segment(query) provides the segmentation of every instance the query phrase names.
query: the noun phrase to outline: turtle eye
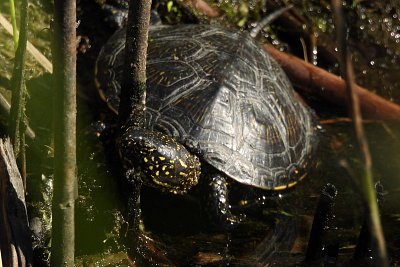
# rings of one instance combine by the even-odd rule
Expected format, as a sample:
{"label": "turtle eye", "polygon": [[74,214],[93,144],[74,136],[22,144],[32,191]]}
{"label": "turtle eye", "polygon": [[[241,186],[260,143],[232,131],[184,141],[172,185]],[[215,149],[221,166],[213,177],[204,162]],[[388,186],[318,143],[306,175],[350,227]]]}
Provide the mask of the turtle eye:
{"label": "turtle eye", "polygon": [[174,139],[164,134],[157,132],[153,132],[142,129],[130,129],[121,137],[120,144],[120,150],[121,160],[123,161],[125,168],[137,170],[136,175],[139,176],[144,183],[150,186],[158,188],[164,191],[168,191],[176,194],[185,192],[197,183],[200,175],[200,163],[197,157],[189,153],[188,150]]}

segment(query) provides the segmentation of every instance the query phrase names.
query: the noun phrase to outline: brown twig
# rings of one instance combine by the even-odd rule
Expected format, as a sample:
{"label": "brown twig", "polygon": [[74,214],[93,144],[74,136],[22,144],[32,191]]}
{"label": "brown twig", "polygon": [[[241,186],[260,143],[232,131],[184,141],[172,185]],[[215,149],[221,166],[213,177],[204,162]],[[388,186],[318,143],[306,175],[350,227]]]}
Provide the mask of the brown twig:
{"label": "brown twig", "polygon": [[[128,127],[143,129],[145,122],[146,86],[146,68],[148,29],[149,29],[151,0],[131,0],[129,4],[129,10],[126,35],[124,72],[121,84],[121,99],[118,112],[118,119],[120,134],[123,134]],[[141,181],[138,179],[132,183],[132,190],[128,202],[128,221],[131,226],[128,232],[127,237],[129,241],[129,254],[134,256],[138,262],[141,258],[140,229],[139,229],[141,213],[139,199],[140,201]]]}
{"label": "brown twig", "polygon": [[[327,102],[340,106],[345,107],[347,99],[346,86],[345,81],[339,77],[313,65],[305,62],[294,56],[279,51],[268,44],[264,44],[263,48],[273,56],[283,68],[290,79],[295,85],[305,93],[311,94],[325,100]],[[369,119],[385,120],[389,121],[400,122],[400,106],[385,99],[377,95],[358,85],[354,84],[353,88],[357,94],[360,100],[361,110],[363,116]]]}
{"label": "brown twig", "polygon": [[362,154],[364,166],[364,172],[361,178],[361,184],[364,192],[364,196],[368,204],[369,216],[371,227],[371,234],[377,250],[373,252],[377,255],[376,262],[379,266],[389,266],[386,249],[386,245],[380,220],[379,211],[374,186],[372,170],[372,161],[367,140],[363,128],[359,94],[355,88],[354,75],[351,60],[351,55],[348,53],[346,41],[346,26],[343,20],[344,15],[342,9],[342,0],[333,0],[332,3],[335,21],[335,26],[337,34],[338,46],[341,64],[341,71],[346,83],[348,104],[350,114],[354,122],[354,126],[358,143]]}
{"label": "brown twig", "polygon": [[77,194],[76,167],[76,1],[54,0],[53,45],[52,50],[53,58],[55,90],[54,105],[54,172],[52,214],[53,216],[52,229],[51,266],[74,266],[74,248],[75,234],[74,207]]}
{"label": "brown twig", "polygon": [[150,11],[151,1],[147,0],[131,0],[130,3],[127,26],[125,50],[125,59],[123,79],[121,85],[121,99],[118,112],[119,116],[119,125],[122,129],[129,119],[130,121],[129,126],[132,126],[142,128],[144,124],[144,114],[146,95],[146,69],[147,47],[148,30],[150,18]]}
{"label": "brown twig", "polygon": [[211,6],[206,2],[202,0],[190,0],[186,1],[183,1],[186,5],[190,5],[191,6],[193,10],[195,10],[203,15],[204,15],[210,18],[216,18],[220,17],[221,13],[220,12],[217,8]]}

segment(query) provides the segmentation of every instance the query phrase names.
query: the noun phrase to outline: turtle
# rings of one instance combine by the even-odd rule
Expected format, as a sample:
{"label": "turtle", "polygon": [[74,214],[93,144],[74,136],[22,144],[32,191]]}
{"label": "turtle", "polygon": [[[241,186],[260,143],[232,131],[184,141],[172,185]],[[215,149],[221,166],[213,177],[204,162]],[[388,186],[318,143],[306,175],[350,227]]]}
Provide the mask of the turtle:
{"label": "turtle", "polygon": [[[312,163],[318,139],[314,115],[295,92],[287,76],[275,60],[246,32],[226,29],[219,26],[190,24],[173,26],[159,25],[150,26],[147,65],[147,94],[144,129],[127,126],[118,143],[118,149],[123,166],[138,182],[175,194],[184,194],[197,184],[199,179],[207,179],[211,200],[210,209],[218,223],[229,227],[238,223],[241,219],[230,211],[227,183],[231,179],[248,186],[275,191],[291,188],[305,177]],[[96,66],[96,82],[100,96],[114,113],[118,113],[120,86],[123,71],[126,28],[122,28],[113,35],[100,51]]]}

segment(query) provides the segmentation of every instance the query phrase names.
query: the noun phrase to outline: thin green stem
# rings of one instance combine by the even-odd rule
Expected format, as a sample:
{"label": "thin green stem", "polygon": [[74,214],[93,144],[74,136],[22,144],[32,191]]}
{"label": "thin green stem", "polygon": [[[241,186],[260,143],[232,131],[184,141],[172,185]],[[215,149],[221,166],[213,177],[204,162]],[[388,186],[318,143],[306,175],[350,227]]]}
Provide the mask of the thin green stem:
{"label": "thin green stem", "polygon": [[14,0],[9,0],[10,10],[11,19],[13,31],[13,38],[15,50],[17,49],[18,45],[18,33],[16,20],[16,16],[15,9]]}
{"label": "thin green stem", "polygon": [[335,18],[335,26],[337,34],[338,52],[339,50],[342,76],[344,77],[348,94],[349,108],[354,124],[355,132],[360,150],[364,166],[364,171],[361,177],[361,183],[363,190],[364,197],[366,201],[369,214],[369,218],[371,226],[371,233],[373,240],[373,251],[376,255],[375,264],[385,267],[389,265],[388,254],[387,256],[386,245],[380,218],[373,178],[372,169],[372,160],[367,139],[363,128],[361,111],[359,101],[359,97],[354,88],[355,85],[351,57],[348,50],[345,35],[346,37],[346,27],[344,19],[344,14],[342,8],[342,0],[332,0],[332,6]]}
{"label": "thin green stem", "polygon": [[15,154],[17,155],[20,147],[20,123],[24,123],[25,100],[26,92],[24,77],[25,69],[26,48],[27,44],[28,20],[28,0],[21,1],[21,6],[20,10],[21,16],[20,25],[19,44],[16,51],[13,73],[11,81],[12,92],[11,107],[9,121],[9,133],[12,140],[13,145]]}

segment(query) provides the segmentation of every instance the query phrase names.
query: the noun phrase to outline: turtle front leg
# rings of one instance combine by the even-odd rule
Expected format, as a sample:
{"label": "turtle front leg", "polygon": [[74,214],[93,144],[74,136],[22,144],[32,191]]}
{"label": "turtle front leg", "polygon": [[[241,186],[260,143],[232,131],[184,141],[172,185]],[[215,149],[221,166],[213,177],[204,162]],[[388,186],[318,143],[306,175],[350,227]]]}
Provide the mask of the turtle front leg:
{"label": "turtle front leg", "polygon": [[229,204],[229,200],[227,182],[225,177],[221,175],[217,174],[212,176],[208,177],[207,182],[207,188],[205,196],[206,196],[205,205],[206,210],[205,211],[210,217],[211,223],[220,229],[229,230],[234,228],[243,220],[245,216],[243,215],[236,216],[231,213],[231,207]]}

